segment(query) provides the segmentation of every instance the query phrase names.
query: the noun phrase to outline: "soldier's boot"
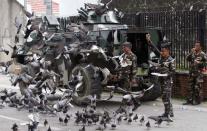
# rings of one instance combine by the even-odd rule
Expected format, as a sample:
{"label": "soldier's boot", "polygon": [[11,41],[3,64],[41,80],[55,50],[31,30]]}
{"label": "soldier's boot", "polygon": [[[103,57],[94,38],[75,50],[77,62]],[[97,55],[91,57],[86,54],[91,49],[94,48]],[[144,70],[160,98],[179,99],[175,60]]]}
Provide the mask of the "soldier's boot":
{"label": "soldier's boot", "polygon": [[172,105],[168,102],[166,101],[162,101],[164,102],[164,109],[165,109],[163,114],[158,117],[170,117],[170,114],[172,116],[173,115],[174,116],[171,106]]}
{"label": "soldier's boot", "polygon": [[197,105],[201,104],[201,102],[196,100],[196,101],[193,102],[193,105]]}
{"label": "soldier's boot", "polygon": [[194,100],[193,105],[197,105],[201,104],[201,97],[199,96],[195,96],[195,102]]}
{"label": "soldier's boot", "polygon": [[185,103],[182,104],[184,105],[193,105],[194,97],[194,92],[191,91],[188,97],[187,98]]}
{"label": "soldier's boot", "polygon": [[158,117],[164,120],[166,120],[172,122],[173,122],[173,120],[171,116],[170,118],[170,114],[166,112],[161,115],[159,116]]}
{"label": "soldier's boot", "polygon": [[[159,115],[159,117],[171,117],[170,114],[171,114],[170,111],[166,111],[166,108],[165,111],[163,114]],[[172,114],[174,115],[173,112]]]}
{"label": "soldier's boot", "polygon": [[171,116],[167,113],[164,113],[158,116],[159,117],[169,117]]}

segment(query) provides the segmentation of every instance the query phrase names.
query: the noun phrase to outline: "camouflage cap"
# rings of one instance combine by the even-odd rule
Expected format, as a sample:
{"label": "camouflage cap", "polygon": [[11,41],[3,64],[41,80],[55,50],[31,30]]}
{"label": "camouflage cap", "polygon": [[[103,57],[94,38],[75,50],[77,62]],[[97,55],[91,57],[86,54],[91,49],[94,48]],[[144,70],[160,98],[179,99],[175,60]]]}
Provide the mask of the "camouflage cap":
{"label": "camouflage cap", "polygon": [[125,42],[121,45],[127,47],[129,47],[131,50],[132,46],[131,42]]}

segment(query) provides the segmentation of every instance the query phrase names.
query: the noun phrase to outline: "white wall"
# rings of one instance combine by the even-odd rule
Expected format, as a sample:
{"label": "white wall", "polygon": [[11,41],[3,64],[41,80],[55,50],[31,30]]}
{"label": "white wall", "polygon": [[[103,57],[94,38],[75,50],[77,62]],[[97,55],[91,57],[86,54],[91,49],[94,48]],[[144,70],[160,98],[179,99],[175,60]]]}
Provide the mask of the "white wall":
{"label": "white wall", "polygon": [[17,0],[20,4],[24,5],[25,0]]}
{"label": "white wall", "polygon": [[[14,0],[1,0],[0,9],[0,14],[1,18],[0,23],[0,46],[2,46],[8,50],[12,51],[8,45],[9,43],[10,45],[14,44],[14,39],[17,29],[14,24],[15,20],[15,18],[17,15],[25,25],[25,16],[23,12],[23,6],[22,6]],[[3,53],[0,53],[0,61],[6,61],[10,60],[10,58],[11,52],[8,56]]]}

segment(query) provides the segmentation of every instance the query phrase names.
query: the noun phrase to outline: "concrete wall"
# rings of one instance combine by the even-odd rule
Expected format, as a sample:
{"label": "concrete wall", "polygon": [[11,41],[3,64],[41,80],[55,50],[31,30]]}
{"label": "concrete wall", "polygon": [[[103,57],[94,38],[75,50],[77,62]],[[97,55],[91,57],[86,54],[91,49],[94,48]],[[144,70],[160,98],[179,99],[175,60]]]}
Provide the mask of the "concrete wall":
{"label": "concrete wall", "polygon": [[[0,7],[0,46],[2,46],[7,49],[11,51],[10,46],[9,48],[8,44],[14,45],[14,39],[17,29],[14,24],[15,22],[15,17],[19,17],[17,18],[24,24],[25,24],[26,16],[24,15],[23,6],[19,4],[16,0],[1,0]],[[3,53],[0,53],[0,61],[6,61],[10,60],[11,52],[10,53],[8,56]],[[23,40],[24,39],[20,39],[21,43]]]}

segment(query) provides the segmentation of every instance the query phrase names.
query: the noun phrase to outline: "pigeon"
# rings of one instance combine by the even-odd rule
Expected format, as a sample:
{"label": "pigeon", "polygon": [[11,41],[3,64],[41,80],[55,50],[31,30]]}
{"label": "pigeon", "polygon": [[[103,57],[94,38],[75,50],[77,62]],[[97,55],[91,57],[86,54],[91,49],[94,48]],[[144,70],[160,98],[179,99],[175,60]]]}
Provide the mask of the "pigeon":
{"label": "pigeon", "polygon": [[92,119],[87,119],[88,125],[92,125],[93,122]]}
{"label": "pigeon", "polygon": [[68,121],[67,115],[64,120],[64,124],[67,125]]}
{"label": "pigeon", "polygon": [[8,55],[9,53],[9,51],[8,50],[4,50],[5,54]]}
{"label": "pigeon", "polygon": [[75,121],[76,124],[78,125],[79,124],[81,120],[80,117],[77,117]]}
{"label": "pigeon", "polygon": [[100,125],[104,125],[105,128],[106,126],[106,122],[104,118],[102,118],[100,122]]}
{"label": "pigeon", "polygon": [[63,122],[63,118],[59,117],[59,122],[62,123]]}
{"label": "pigeon", "polygon": [[64,106],[63,111],[63,112],[65,115],[68,111],[68,106]]}
{"label": "pigeon", "polygon": [[76,117],[79,117],[80,116],[80,112],[78,111],[75,113]]}
{"label": "pigeon", "polygon": [[44,126],[47,126],[48,124],[48,122],[45,118],[44,122]]}
{"label": "pigeon", "polygon": [[66,113],[66,117],[68,118],[69,121],[71,116],[67,114]]}
{"label": "pigeon", "polygon": [[99,123],[99,116],[95,114],[94,113],[91,117],[91,118],[94,124],[95,122],[95,125],[98,121]]}
{"label": "pigeon", "polygon": [[111,124],[111,128],[113,131],[116,127],[116,124]]}
{"label": "pigeon", "polygon": [[102,126],[100,126],[95,129],[98,130],[103,131],[105,128]]}
{"label": "pigeon", "polygon": [[140,120],[140,124],[142,125],[145,121],[144,116],[142,116]]}
{"label": "pigeon", "polygon": [[86,118],[82,118],[82,123],[85,125],[87,123],[87,119]]}
{"label": "pigeon", "polygon": [[118,115],[118,112],[120,114],[128,112],[121,106],[115,111]]}
{"label": "pigeon", "polygon": [[14,123],[11,129],[13,130],[11,131],[18,131],[18,127],[16,123]]}
{"label": "pigeon", "polygon": [[28,129],[29,131],[33,131],[38,128],[37,127],[36,123],[32,122],[31,124],[28,124]]}
{"label": "pigeon", "polygon": [[91,100],[91,104],[90,105],[92,109],[96,110],[96,94]]}
{"label": "pigeon", "polygon": [[132,120],[130,116],[128,119],[128,124],[131,124]]}
{"label": "pigeon", "polygon": [[131,117],[133,114],[134,113],[129,113],[129,117]]}
{"label": "pigeon", "polygon": [[56,92],[56,87],[54,87],[51,92],[51,93],[53,96]]}
{"label": "pigeon", "polygon": [[136,114],[133,118],[134,121],[136,122],[138,119],[138,115]]}
{"label": "pigeon", "polygon": [[162,119],[158,119],[155,123],[159,128],[160,124],[164,121]]}
{"label": "pigeon", "polygon": [[85,126],[84,126],[80,129],[78,130],[80,131],[85,131]]}
{"label": "pigeon", "polygon": [[189,11],[192,11],[193,9],[193,5],[191,6],[190,7]]}
{"label": "pigeon", "polygon": [[118,125],[122,120],[122,116],[119,116],[117,119]]}
{"label": "pigeon", "polygon": [[52,131],[50,125],[47,131]]}
{"label": "pigeon", "polygon": [[151,126],[150,122],[148,121],[146,124],[147,129],[149,129]]}
{"label": "pigeon", "polygon": [[127,117],[124,117],[123,120],[126,121],[127,119]]}
{"label": "pigeon", "polygon": [[1,96],[0,97],[2,101],[2,105],[6,100],[7,96],[5,95]]}

